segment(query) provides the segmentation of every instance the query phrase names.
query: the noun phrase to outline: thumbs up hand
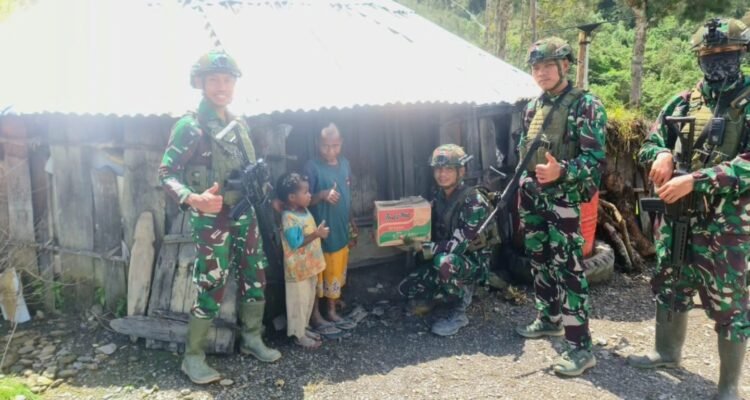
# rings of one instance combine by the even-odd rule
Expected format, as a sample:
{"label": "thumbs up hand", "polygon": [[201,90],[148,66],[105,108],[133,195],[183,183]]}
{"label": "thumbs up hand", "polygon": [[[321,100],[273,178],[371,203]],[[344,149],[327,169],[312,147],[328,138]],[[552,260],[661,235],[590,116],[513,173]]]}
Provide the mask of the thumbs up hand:
{"label": "thumbs up hand", "polygon": [[340,193],[336,189],[337,185],[335,181],[333,185],[330,189],[325,189],[319,192],[318,196],[324,201],[330,204],[336,204],[340,199]]}
{"label": "thumbs up hand", "polygon": [[215,182],[211,187],[200,194],[194,194],[189,195],[185,202],[186,204],[199,211],[205,213],[216,214],[221,211],[223,204],[223,196],[218,194],[220,190],[218,183]]}
{"label": "thumbs up hand", "polygon": [[555,158],[548,152],[546,152],[545,155],[547,162],[546,164],[537,164],[535,168],[536,176],[540,184],[545,184],[553,182],[560,178],[562,170],[561,166]]}

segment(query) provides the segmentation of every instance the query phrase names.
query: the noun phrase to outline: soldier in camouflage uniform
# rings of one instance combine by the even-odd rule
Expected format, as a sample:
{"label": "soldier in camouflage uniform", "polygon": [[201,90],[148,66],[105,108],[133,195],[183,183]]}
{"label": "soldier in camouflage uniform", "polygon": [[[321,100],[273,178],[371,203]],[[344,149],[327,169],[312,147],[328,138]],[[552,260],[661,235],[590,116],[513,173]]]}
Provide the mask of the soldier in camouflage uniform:
{"label": "soldier in camouflage uniform", "polygon": [[[690,215],[689,262],[677,275],[669,263],[673,232],[668,224],[662,224],[656,244],[659,264],[651,284],[657,300],[655,350],[650,354],[629,358],[630,365],[643,368],[678,367],[681,360],[681,350],[686,335],[688,312],[693,306],[693,298],[697,291],[709,317],[715,321],[720,359],[719,399],[740,399],[738,388],[750,325],[748,318],[748,290],[745,284],[750,238],[750,151],[748,147],[750,80],[740,71],[740,62],[750,43],[750,32],[743,22],[732,19],[714,19],[697,31],[692,40],[704,78],[694,89],[673,97],[662,110],[639,153],[639,161],[646,166],[651,165],[649,177],[657,187],[657,194],[667,203],[673,203],[691,193],[696,204],[701,205]],[[692,156],[691,174],[673,177],[674,161],[672,150],[681,128],[685,134],[690,127],[669,125],[666,116],[682,116],[695,117],[696,144]]]}
{"label": "soldier in camouflage uniform", "polygon": [[[229,209],[240,200],[240,192],[225,189],[225,181],[231,172],[242,167],[246,161],[255,162],[255,156],[246,122],[227,113],[227,105],[231,103],[236,80],[241,74],[236,62],[222,51],[212,51],[199,59],[191,71],[191,86],[203,90],[203,98],[197,112],[188,114],[177,121],[173,128],[159,171],[161,182],[167,193],[185,209],[189,209],[192,234],[197,250],[193,279],[198,288],[198,296],[191,312],[182,369],[194,383],[203,384],[221,379],[219,373],[206,364],[203,343],[214,319],[218,314],[230,270],[234,271],[240,291],[241,351],[266,362],[277,361],[282,355],[276,350],[266,347],[261,338],[262,322],[265,303],[264,296],[266,259],[264,254],[255,211],[252,207],[236,221],[229,217]],[[237,122],[234,128],[220,138],[218,134],[233,120]]]}
{"label": "soldier in camouflage uniform", "polygon": [[538,315],[531,324],[516,328],[517,333],[527,338],[565,335],[569,348],[552,367],[557,374],[576,377],[595,365],[596,361],[591,351],[591,338],[588,323],[589,307],[589,286],[583,271],[582,254],[583,240],[580,230],[580,204],[591,199],[598,189],[605,163],[605,129],[607,118],[601,102],[593,95],[572,87],[566,77],[573,59],[571,46],[561,39],[553,37],[541,40],[531,46],[528,57],[533,77],[544,93],[525,107],[524,129],[518,145],[522,158],[537,135],[542,135],[543,145],[532,159],[520,183],[520,205],[519,212],[525,236],[525,245],[534,277],[535,302]]}
{"label": "soldier in camouflage uniform", "polygon": [[476,188],[463,183],[466,162],[470,159],[461,147],[454,144],[446,144],[435,149],[430,160],[438,190],[432,201],[432,241],[423,243],[404,239],[408,246],[421,253],[426,262],[400,284],[400,292],[417,304],[415,313],[427,312],[436,303],[448,304],[448,314],[433,324],[431,329],[434,334],[442,336],[452,336],[469,323],[465,309],[470,305],[475,285],[484,283],[488,275],[491,251],[484,233],[478,234],[479,228],[492,211],[488,198]]}

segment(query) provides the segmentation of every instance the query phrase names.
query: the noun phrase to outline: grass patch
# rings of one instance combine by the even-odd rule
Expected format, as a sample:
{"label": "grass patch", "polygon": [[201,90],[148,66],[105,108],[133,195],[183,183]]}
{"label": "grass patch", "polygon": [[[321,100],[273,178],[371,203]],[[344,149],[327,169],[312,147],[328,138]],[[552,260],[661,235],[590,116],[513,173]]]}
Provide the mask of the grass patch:
{"label": "grass patch", "polygon": [[25,396],[27,400],[34,400],[39,398],[37,395],[33,394],[29,388],[23,383],[19,379],[6,377],[7,378],[0,378],[0,400],[13,400],[19,395]]}

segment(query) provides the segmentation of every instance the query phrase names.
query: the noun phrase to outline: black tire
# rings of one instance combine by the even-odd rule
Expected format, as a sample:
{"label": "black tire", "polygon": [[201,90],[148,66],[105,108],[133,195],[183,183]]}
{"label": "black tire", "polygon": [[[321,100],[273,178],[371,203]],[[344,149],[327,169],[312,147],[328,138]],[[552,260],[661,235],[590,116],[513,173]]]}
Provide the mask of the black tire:
{"label": "black tire", "polygon": [[584,259],[584,264],[585,274],[590,285],[606,282],[610,280],[614,274],[615,254],[613,248],[608,244],[602,241],[597,240],[592,255]]}
{"label": "black tire", "polygon": [[[602,241],[596,240],[593,254],[583,260],[586,278],[590,284],[596,284],[606,282],[610,280],[614,273],[615,255],[614,251],[610,245]],[[515,282],[527,284],[531,284],[533,279],[528,258],[513,251],[508,249],[500,254],[511,278]]]}

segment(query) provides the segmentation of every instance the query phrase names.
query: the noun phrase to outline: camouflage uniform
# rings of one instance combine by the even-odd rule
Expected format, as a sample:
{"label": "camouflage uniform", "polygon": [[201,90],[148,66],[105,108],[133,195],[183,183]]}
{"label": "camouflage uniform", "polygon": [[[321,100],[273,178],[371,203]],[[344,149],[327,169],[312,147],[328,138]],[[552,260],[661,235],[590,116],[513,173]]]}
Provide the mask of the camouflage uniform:
{"label": "camouflage uniform", "polygon": [[[159,171],[161,182],[167,193],[179,203],[182,208],[187,208],[186,202],[191,194],[202,194],[217,181],[224,205],[218,214],[209,214],[190,208],[190,223],[197,254],[192,277],[198,288],[198,295],[189,318],[181,369],[195,384],[205,384],[220,380],[221,374],[206,363],[204,347],[213,319],[218,315],[230,269],[233,269],[239,282],[240,300],[239,312],[241,345],[239,350],[244,354],[249,354],[264,362],[274,362],[282,356],[279,352],[266,346],[261,337],[265,302],[264,295],[266,259],[264,255],[255,212],[252,206],[235,220],[230,217],[231,206],[240,202],[241,193],[233,188],[225,188],[226,180],[249,162],[255,162],[254,150],[248,134],[249,130],[244,121],[237,119],[237,124],[222,137],[218,137],[220,132],[231,123],[222,121],[209,99],[216,88],[207,84],[205,78],[211,76],[239,78],[241,73],[235,61],[224,52],[214,50],[201,57],[192,68],[190,78],[192,87],[204,90],[204,98],[196,113],[190,113],[183,117],[174,125]],[[234,81],[225,80],[225,89],[234,89]],[[234,119],[227,115],[227,121]]]}
{"label": "camouflage uniform", "polygon": [[[561,177],[553,184],[540,185],[532,172],[525,174],[520,182],[520,204],[519,213],[525,235],[525,249],[531,260],[537,309],[542,320],[557,325],[563,323],[566,339],[574,347],[590,349],[591,339],[588,324],[589,303],[588,284],[584,274],[582,259],[583,240],[580,230],[580,203],[589,200],[597,192],[605,162],[605,129],[607,117],[601,102],[591,94],[585,93],[566,110],[557,111],[567,113],[566,135],[571,142],[577,143],[577,157],[568,159],[557,159],[562,167]],[[527,134],[536,114],[546,102],[553,102],[559,99],[545,94],[527,105],[524,116],[524,130],[519,143],[519,149],[524,148],[529,140]]]}
{"label": "camouflage uniform", "polygon": [[[402,288],[403,293],[410,299],[416,298],[446,302],[456,301],[463,298],[466,286],[486,282],[489,269],[491,249],[487,247],[473,252],[468,250],[470,244],[477,236],[477,231],[492,210],[487,199],[475,189],[462,186],[456,188],[451,199],[446,199],[442,190],[438,191],[432,201],[433,241],[422,243],[422,253],[425,260],[430,260],[408,276]],[[438,231],[434,222],[441,219],[444,211],[450,207],[449,202],[460,200],[459,197],[463,197],[463,202],[460,206],[457,226]],[[469,191],[466,195],[460,196],[465,189]]]}
{"label": "camouflage uniform", "polygon": [[[641,368],[676,367],[680,365],[683,347],[687,332],[688,312],[693,306],[692,299],[697,290],[708,316],[714,320],[717,334],[720,365],[717,400],[740,400],[739,386],[750,328],[748,317],[748,291],[746,284],[748,254],[750,248],[750,152],[748,141],[750,110],[750,80],[741,75],[741,61],[750,44],[750,31],[743,22],[732,19],[711,19],[697,31],[691,41],[704,77],[694,90],[673,97],[662,110],[637,156],[644,166],[655,162],[659,153],[670,153],[678,137],[687,137],[690,132],[690,123],[683,126],[668,125],[667,116],[693,117],[696,138],[692,153],[679,158],[686,163],[689,159],[693,185],[692,194],[677,201],[690,201],[689,214],[681,216],[689,219],[687,265],[680,265],[680,271],[672,271],[671,252],[674,234],[669,214],[660,229],[656,244],[658,265],[651,285],[657,299],[654,350],[646,355],[628,357],[629,365]],[[683,177],[671,177],[661,195],[670,198],[691,183]],[[689,166],[677,165],[683,170]],[[673,300],[675,309],[669,308]]]}
{"label": "camouflage uniform", "polygon": [[[693,298],[697,291],[708,316],[715,321],[715,331],[726,340],[742,341],[750,337],[750,323],[747,312],[748,292],[745,282],[748,256],[750,252],[750,219],[744,217],[750,210],[750,152],[746,140],[737,157],[717,165],[699,169],[692,173],[695,180],[693,191],[710,206],[706,214],[693,216],[691,223],[690,248],[691,263],[682,268],[679,279],[675,283],[672,269],[669,265],[670,250],[672,242],[671,227],[667,224],[661,225],[656,243],[658,263],[652,283],[652,288],[661,307],[668,307],[674,294],[675,311],[686,312],[693,308]],[[697,86],[697,90],[685,92],[673,97],[662,110],[638,154],[639,162],[645,166],[651,165],[659,153],[672,151],[667,145],[667,141],[674,143],[676,138],[670,134],[665,116],[686,116],[699,104],[705,104],[713,113],[717,106],[716,97],[702,80]],[[731,93],[737,93],[750,86],[750,78],[743,78],[732,91],[724,95],[727,101],[731,101]],[[744,136],[750,128],[750,107],[744,107]],[[676,293],[672,293],[672,287],[676,287]]]}
{"label": "camouflage uniform", "polygon": [[[230,268],[236,268],[236,276],[239,281],[240,297],[242,302],[263,301],[264,297],[266,259],[262,249],[262,243],[254,208],[234,222],[229,216],[230,207],[226,203],[219,214],[207,214],[191,209],[190,218],[193,239],[196,244],[197,254],[193,278],[198,287],[198,296],[191,310],[196,317],[208,319],[215,318],[218,314]],[[162,183],[168,194],[181,204],[194,191],[185,181],[184,172],[189,165],[211,166],[212,149],[211,138],[226,126],[204,98],[200,105],[197,114],[189,114],[183,117],[175,124],[159,171]],[[232,135],[248,137],[248,126],[241,120],[227,137]],[[253,163],[255,154],[248,154]]]}

